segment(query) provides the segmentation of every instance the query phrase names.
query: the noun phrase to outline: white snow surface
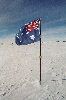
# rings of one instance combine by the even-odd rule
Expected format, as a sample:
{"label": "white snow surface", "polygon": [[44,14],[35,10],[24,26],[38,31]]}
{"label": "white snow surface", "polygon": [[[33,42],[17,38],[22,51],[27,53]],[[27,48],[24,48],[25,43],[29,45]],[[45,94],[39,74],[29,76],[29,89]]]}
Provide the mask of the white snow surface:
{"label": "white snow surface", "polygon": [[40,57],[39,59],[40,53],[40,42],[33,43],[28,45],[23,45],[19,46],[14,43],[12,43],[11,39],[9,40],[5,40],[7,41],[2,44],[0,44],[0,100],[66,100],[66,43],[64,42],[42,42],[41,45],[42,50],[41,51],[42,56],[41,65],[41,76],[42,74],[41,82],[41,86],[40,83]]}

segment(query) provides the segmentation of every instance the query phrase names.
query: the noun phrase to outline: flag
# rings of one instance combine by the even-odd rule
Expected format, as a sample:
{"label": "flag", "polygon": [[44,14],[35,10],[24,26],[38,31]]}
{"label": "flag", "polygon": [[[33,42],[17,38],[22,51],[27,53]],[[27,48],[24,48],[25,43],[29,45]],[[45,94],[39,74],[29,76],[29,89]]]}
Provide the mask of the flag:
{"label": "flag", "polygon": [[15,39],[15,43],[18,45],[25,45],[33,43],[39,41],[40,39],[39,27],[40,23],[40,18],[38,18],[38,19],[30,22],[26,24],[24,25],[26,26],[22,26],[17,34],[16,33]]}

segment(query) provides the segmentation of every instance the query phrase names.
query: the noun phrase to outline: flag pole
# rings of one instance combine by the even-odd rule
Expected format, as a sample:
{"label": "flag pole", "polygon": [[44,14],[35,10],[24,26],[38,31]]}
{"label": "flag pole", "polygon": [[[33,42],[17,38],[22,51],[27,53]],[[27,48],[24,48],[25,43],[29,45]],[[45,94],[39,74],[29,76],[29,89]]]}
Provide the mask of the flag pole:
{"label": "flag pole", "polygon": [[41,84],[41,57],[42,59],[41,52],[41,20],[40,23],[40,86]]}

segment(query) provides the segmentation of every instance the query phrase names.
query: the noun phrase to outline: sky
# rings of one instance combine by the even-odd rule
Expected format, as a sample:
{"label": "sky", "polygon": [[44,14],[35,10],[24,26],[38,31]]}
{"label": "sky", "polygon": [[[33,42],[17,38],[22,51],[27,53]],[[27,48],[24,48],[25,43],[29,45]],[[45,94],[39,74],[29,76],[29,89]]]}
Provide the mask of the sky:
{"label": "sky", "polygon": [[18,33],[19,29],[27,23],[37,19],[37,18],[41,18],[41,27],[42,41],[51,41],[62,40],[66,40],[66,0],[0,0],[0,39],[2,38],[13,37],[17,34],[15,33]]}

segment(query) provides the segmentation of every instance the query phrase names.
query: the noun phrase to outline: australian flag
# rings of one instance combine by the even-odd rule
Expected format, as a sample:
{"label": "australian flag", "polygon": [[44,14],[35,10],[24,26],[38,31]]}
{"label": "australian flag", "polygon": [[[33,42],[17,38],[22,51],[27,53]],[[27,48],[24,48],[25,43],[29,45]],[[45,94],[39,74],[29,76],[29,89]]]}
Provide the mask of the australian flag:
{"label": "australian flag", "polygon": [[40,23],[40,18],[38,18],[38,19],[30,22],[26,24],[24,25],[26,26],[21,27],[19,31],[16,35],[15,37],[15,41],[17,45],[25,45],[33,43],[39,41],[40,39],[39,27]]}

